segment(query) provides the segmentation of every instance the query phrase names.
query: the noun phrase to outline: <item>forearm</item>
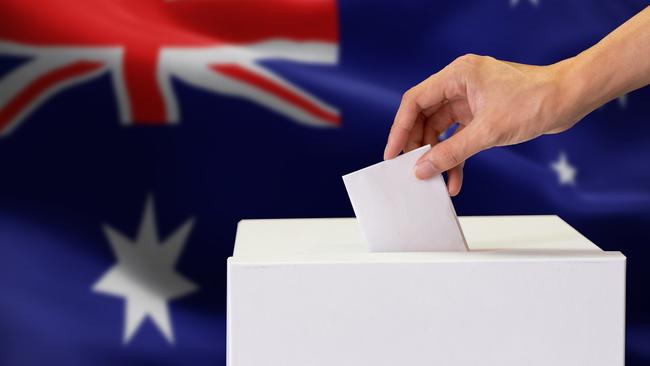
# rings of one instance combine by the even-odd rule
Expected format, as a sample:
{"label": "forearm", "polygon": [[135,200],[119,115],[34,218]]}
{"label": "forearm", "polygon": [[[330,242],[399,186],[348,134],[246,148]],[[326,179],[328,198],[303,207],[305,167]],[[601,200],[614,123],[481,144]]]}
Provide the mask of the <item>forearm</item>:
{"label": "forearm", "polygon": [[578,120],[605,103],[621,95],[644,86],[650,84],[650,6],[629,20],[592,47],[574,57],[554,65],[557,69],[563,84],[562,88],[566,95],[566,100],[572,104],[574,122]]}

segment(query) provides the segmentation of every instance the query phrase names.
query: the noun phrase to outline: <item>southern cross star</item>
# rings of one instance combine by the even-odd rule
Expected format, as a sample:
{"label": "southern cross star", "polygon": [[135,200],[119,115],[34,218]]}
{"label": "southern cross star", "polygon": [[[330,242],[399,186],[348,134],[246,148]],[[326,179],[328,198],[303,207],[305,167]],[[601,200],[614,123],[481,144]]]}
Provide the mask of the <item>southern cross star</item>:
{"label": "southern cross star", "polygon": [[174,343],[174,335],[168,307],[168,301],[184,296],[199,289],[196,285],[177,272],[174,268],[193,225],[193,219],[189,219],[161,243],[158,238],[155,220],[153,199],[150,198],[146,205],[136,239],[132,240],[108,225],[104,225],[103,229],[110,243],[117,261],[93,286],[93,291],[104,294],[123,298],[125,302],[125,315],[123,337],[124,344],[129,342],[147,317],[149,317],[168,342]]}
{"label": "southern cross star", "polygon": [[558,161],[551,163],[551,167],[556,173],[558,177],[558,183],[561,185],[575,185],[577,172],[576,168],[569,163],[567,156],[565,152],[561,152]]}

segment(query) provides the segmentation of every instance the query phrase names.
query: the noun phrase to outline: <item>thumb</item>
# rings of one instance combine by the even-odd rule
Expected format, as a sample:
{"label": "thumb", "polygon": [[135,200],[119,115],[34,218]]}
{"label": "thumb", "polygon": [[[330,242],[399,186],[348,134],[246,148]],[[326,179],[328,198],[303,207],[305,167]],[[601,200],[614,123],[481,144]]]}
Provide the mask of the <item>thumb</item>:
{"label": "thumb", "polygon": [[459,131],[449,138],[435,145],[416,162],[415,174],[418,179],[428,179],[434,176],[457,166],[476,153],[483,149],[483,145],[481,142],[481,135],[476,132],[474,126],[477,124],[471,124]]}

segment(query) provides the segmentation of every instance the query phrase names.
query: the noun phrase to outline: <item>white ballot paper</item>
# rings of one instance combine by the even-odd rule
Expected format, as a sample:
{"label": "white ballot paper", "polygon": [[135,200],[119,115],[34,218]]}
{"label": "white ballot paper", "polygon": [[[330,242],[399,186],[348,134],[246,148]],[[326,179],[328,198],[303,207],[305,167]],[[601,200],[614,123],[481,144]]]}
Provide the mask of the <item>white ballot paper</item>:
{"label": "white ballot paper", "polygon": [[372,252],[417,251],[464,251],[468,249],[442,175],[426,180],[418,180],[414,174],[415,163],[425,153],[432,148],[429,144],[413,151],[343,176],[344,183],[363,234]]}

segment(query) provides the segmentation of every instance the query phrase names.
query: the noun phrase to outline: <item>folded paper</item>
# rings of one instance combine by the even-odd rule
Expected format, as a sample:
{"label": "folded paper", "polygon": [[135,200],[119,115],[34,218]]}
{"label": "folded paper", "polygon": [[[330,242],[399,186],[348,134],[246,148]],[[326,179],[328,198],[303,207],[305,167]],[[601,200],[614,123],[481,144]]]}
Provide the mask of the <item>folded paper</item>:
{"label": "folded paper", "polygon": [[467,246],[444,181],[441,175],[427,180],[420,180],[415,177],[413,170],[416,161],[431,148],[429,144],[413,151],[343,176],[344,183],[363,234],[372,251],[381,252],[408,251],[467,251]]}

